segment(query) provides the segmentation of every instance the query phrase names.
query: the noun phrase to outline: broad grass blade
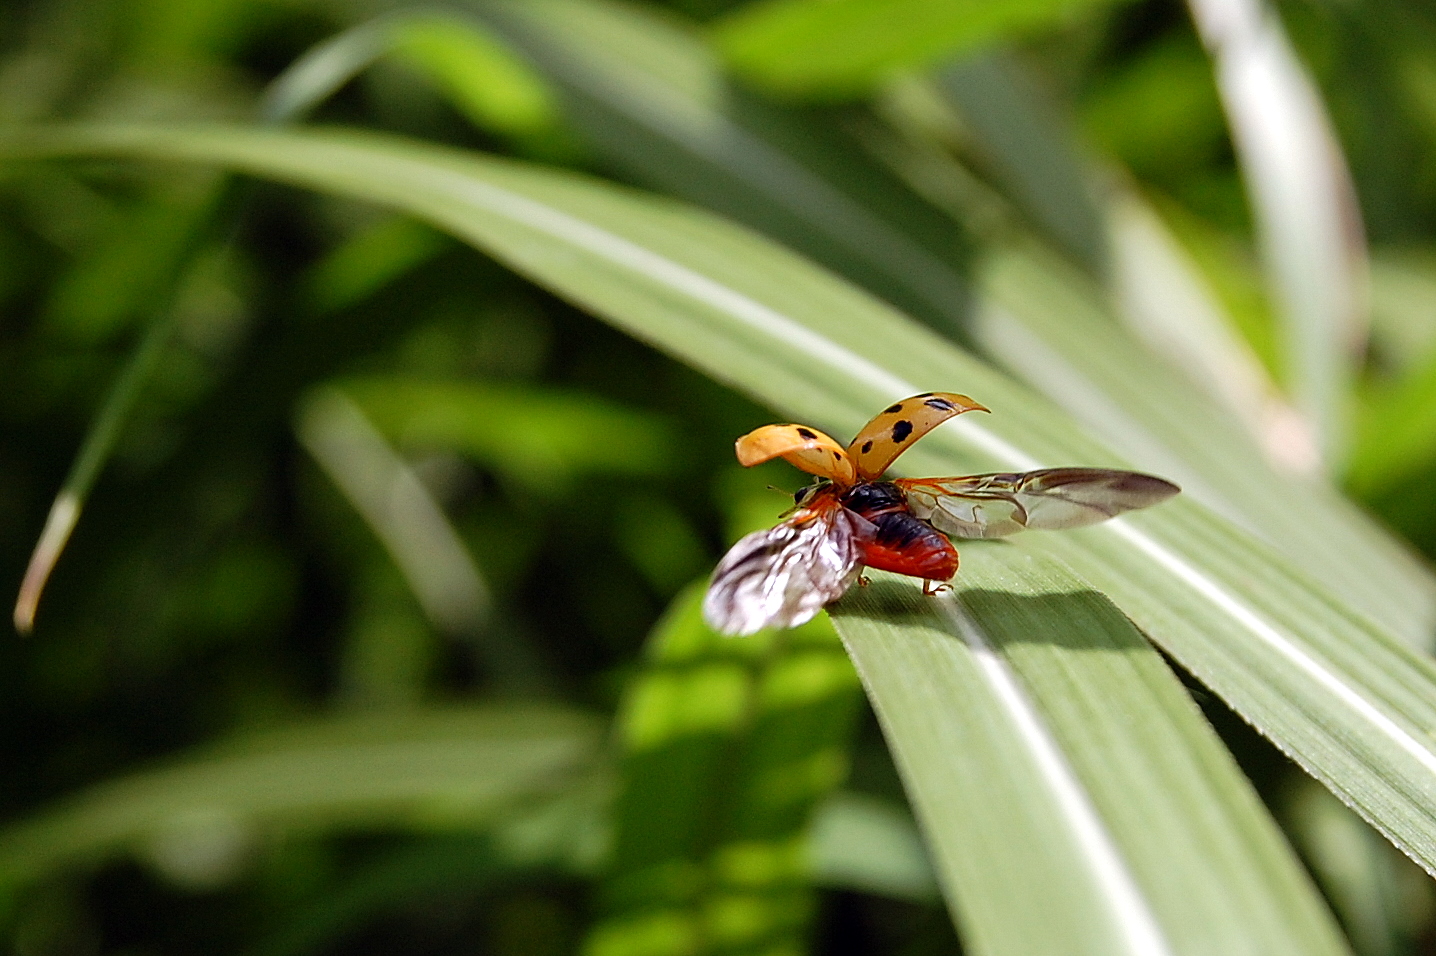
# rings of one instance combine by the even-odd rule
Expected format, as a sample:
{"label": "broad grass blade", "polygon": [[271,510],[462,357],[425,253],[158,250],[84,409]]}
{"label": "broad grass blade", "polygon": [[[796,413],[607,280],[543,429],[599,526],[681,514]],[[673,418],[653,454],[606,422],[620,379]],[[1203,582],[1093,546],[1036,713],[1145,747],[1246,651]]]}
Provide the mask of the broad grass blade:
{"label": "broad grass blade", "polygon": [[171,846],[186,839],[201,841],[216,833],[246,840],[265,827],[379,823],[419,819],[466,821],[471,826],[492,818],[521,799],[555,792],[592,769],[603,727],[588,715],[553,707],[513,706],[404,712],[322,720],[237,739],[206,753],[181,759],[169,766],[101,783],[0,832],[0,883],[15,885],[49,875],[63,867],[94,862],[126,850]]}
{"label": "broad grass blade", "polygon": [[1002,953],[1342,952],[1339,936],[1256,797],[1167,666],[1114,606],[1058,565],[1001,543],[968,545],[953,594],[935,600],[922,597],[917,587],[888,578],[852,593],[832,612],[884,726],[950,902],[979,952]]}
{"label": "broad grass blade", "polygon": [[[649,184],[724,212],[798,250],[961,341],[974,341],[1136,466],[1170,474],[1217,511],[1254,531],[1412,646],[1429,647],[1436,629],[1436,582],[1422,564],[1321,481],[1302,480],[1272,466],[1270,453],[1253,441],[1238,414],[1183,383],[1184,369],[1169,366],[1133,341],[1096,283],[1033,245],[1017,242],[999,251],[981,279],[967,276],[959,262],[914,255],[932,210],[911,194],[896,202],[891,181],[879,189],[858,166],[835,172],[773,135],[775,117],[728,93],[710,53],[684,25],[610,3],[547,0],[480,8],[502,14],[496,21],[568,95],[570,111],[595,148]],[[826,234],[840,236],[849,250],[872,258],[864,265],[811,239]],[[1178,309],[1182,291],[1161,289],[1163,308]],[[1148,282],[1142,295],[1147,308],[1155,308],[1159,293]],[[934,299],[946,290],[955,290],[944,311],[933,311]],[[1115,294],[1130,294],[1133,279],[1123,275]],[[986,296],[979,300],[965,290],[979,281]],[[1041,112],[1028,108],[1025,122],[1037,123]],[[890,240],[909,230],[906,246]],[[775,218],[775,207],[792,211]]]}

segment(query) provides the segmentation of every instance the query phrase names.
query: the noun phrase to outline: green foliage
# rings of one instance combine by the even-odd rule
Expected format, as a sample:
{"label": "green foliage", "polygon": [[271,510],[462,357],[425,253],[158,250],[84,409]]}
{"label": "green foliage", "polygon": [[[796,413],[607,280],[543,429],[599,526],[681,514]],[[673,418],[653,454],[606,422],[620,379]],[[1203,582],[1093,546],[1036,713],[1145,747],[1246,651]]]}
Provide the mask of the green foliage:
{"label": "green foliage", "polygon": [[617,724],[623,746],[623,790],[614,807],[615,841],[601,893],[602,914],[584,949],[593,956],[634,953],[767,952],[798,950],[809,932],[815,903],[804,831],[814,808],[844,777],[859,683],[829,623],[820,619],[788,632],[767,632],[747,641],[733,641],[711,631],[701,620],[701,583],[681,594],[651,640],[642,670],[633,678]]}
{"label": "green foliage", "polygon": [[522,387],[486,385],[470,381],[429,381],[387,376],[345,382],[344,387],[379,430],[406,449],[445,450],[461,454],[515,482],[557,493],[587,476],[608,474],[638,478],[658,476],[670,470],[673,437],[662,418],[596,400],[591,396]]}
{"label": "green foliage", "polygon": [[739,72],[783,92],[822,90],[852,94],[898,69],[928,66],[939,60],[1029,32],[1060,25],[1112,0],[1013,0],[1001,3],[900,0],[768,0],[745,7],[719,28],[718,42]]}
{"label": "green foliage", "polygon": [[214,753],[191,758],[174,767],[100,785],[6,835],[0,853],[0,876],[10,888],[126,847],[147,855],[156,865],[198,884],[220,880],[266,828],[363,827],[407,818],[423,827],[481,830],[491,818],[519,802],[543,797],[571,785],[571,777],[592,769],[598,737],[598,723],[582,715],[553,708],[492,708],[362,716],[301,723],[265,734],[229,741]]}
{"label": "green foliage", "polygon": [[[178,0],[41,0],[0,14],[0,342],[8,375],[0,410],[0,525],[29,640],[5,644],[8,824],[0,832],[0,934],[17,953],[232,950],[263,956],[344,950],[635,953],[1417,953],[1432,934],[1436,861],[1435,579],[1411,547],[1436,554],[1433,196],[1418,159],[1436,135],[1430,13],[1402,0],[1367,8],[1226,6],[1051,2],[481,0],[450,7]],[[727,540],[777,520],[802,477],[781,462],[744,472],[730,458],[736,435],[781,416],[845,435],[893,399],[931,388],[968,392],[993,409],[933,432],[899,464],[926,476],[1069,464],[1134,466],[1181,482],[1181,499],[1097,528],[966,544],[951,594],[878,572],[802,629],[729,640],[700,622],[701,580]]]}

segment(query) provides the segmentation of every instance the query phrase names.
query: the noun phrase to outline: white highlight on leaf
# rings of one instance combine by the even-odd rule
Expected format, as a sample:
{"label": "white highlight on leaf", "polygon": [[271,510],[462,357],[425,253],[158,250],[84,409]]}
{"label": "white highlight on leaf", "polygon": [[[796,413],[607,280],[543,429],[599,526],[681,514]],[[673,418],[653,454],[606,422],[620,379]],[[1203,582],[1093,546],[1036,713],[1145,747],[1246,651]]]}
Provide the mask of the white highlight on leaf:
{"label": "white highlight on leaf", "polygon": [[816,359],[888,393],[905,394],[913,386],[869,360],[798,323],[774,309],[647,248],[535,200],[455,174],[453,192],[470,197],[476,205],[542,231],[662,283],[784,341]]}
{"label": "white highlight on leaf", "polygon": [[1230,594],[1218,583],[1205,575],[1158,542],[1119,519],[1109,523],[1108,527],[1153,559],[1251,632],[1331,693],[1340,701],[1378,729],[1429,771],[1436,775],[1436,755],[1393,720],[1355,690],[1343,682],[1322,663],[1294,641]]}
{"label": "white highlight on leaf", "polygon": [[1005,709],[1049,789],[1111,911],[1112,922],[1125,941],[1127,952],[1144,956],[1164,956],[1173,952],[1099,815],[1078,778],[1021,688],[1019,679],[984,636],[958,598],[949,597],[939,603],[972,653],[985,679]]}
{"label": "white highlight on leaf", "polygon": [[[657,281],[715,309],[868,386],[884,401],[924,391],[878,364],[816,332],[779,311],[652,250],[542,202],[455,171],[441,171],[427,165],[417,165],[413,178],[432,182],[435,194],[447,194],[450,201],[430,212],[461,236],[472,232],[462,218],[453,215],[452,199],[468,200],[471,205],[546,234]],[[1015,470],[1033,470],[1042,464],[1002,438],[959,417],[939,427],[960,429],[968,442]],[[491,244],[480,234],[479,245],[485,248]]]}
{"label": "white highlight on leaf", "polygon": [[[778,311],[651,250],[535,200],[457,175],[453,176],[455,191],[469,195],[476,205],[551,234],[603,258],[654,278],[771,336],[825,364],[871,386],[886,400],[923,391],[881,366],[815,332]],[[967,441],[1017,470],[1031,470],[1041,466],[1039,462],[998,436],[959,418],[939,427],[962,429]]]}

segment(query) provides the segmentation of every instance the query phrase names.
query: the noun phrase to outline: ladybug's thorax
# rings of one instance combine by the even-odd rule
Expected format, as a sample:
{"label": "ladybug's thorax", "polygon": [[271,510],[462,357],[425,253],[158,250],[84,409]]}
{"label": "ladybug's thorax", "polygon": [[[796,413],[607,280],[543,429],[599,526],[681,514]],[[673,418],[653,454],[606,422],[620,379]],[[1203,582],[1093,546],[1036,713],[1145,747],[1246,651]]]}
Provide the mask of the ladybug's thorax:
{"label": "ladybug's thorax", "polygon": [[908,506],[905,497],[897,486],[890,482],[862,482],[842,493],[841,503],[850,510],[870,520],[882,515],[900,511],[908,511]]}

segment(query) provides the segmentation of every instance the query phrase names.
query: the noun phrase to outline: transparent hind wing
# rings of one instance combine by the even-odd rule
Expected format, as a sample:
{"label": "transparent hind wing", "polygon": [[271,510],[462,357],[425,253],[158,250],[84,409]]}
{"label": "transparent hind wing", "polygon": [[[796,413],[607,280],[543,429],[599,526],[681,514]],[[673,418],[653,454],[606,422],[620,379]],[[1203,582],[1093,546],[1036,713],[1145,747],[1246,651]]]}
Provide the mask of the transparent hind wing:
{"label": "transparent hind wing", "polygon": [[1177,485],[1154,476],[1119,470],[1087,468],[1054,468],[1022,473],[1004,473],[945,478],[896,480],[914,514],[948,535],[965,538],[996,538],[1028,529],[1069,529],[1097,523],[1122,513],[1160,503],[1180,492]]}
{"label": "transparent hind wing", "polygon": [[703,606],[704,619],[716,632],[732,635],[749,635],[767,627],[796,627],[813,618],[823,607],[846,592],[860,572],[861,540],[870,527],[864,519],[842,507],[831,497],[802,510],[775,527],[747,535],[732,547],[715,569]]}

